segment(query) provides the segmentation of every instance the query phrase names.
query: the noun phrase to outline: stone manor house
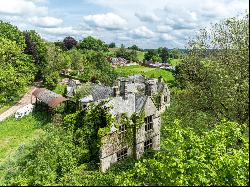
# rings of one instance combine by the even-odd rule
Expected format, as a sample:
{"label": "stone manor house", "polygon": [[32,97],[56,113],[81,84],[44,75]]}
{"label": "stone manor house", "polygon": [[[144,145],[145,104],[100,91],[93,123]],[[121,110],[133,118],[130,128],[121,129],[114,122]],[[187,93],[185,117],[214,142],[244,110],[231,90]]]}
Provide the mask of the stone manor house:
{"label": "stone manor house", "polygon": [[[129,117],[134,113],[144,112],[144,123],[136,132],[136,158],[138,159],[143,155],[144,151],[150,148],[156,150],[160,150],[160,134],[161,120],[160,115],[170,104],[170,92],[162,77],[156,78],[147,78],[142,75],[134,75],[127,78],[121,77],[117,79],[112,87],[104,86],[97,84],[92,84],[91,89],[88,95],[80,100],[82,107],[86,107],[89,103],[102,101],[107,99],[108,101],[107,106],[112,106],[110,111],[119,124],[119,118],[124,112]],[[126,126],[121,123],[118,129],[113,124],[109,134],[103,137],[104,143],[101,148],[100,153],[100,169],[104,172],[114,163],[127,157],[132,155],[132,148],[128,145],[121,144],[117,134],[122,133],[126,131]],[[70,81],[67,88],[68,92],[68,96],[72,95],[77,85]],[[157,105],[152,97],[157,93],[161,93],[159,97],[159,102]]]}

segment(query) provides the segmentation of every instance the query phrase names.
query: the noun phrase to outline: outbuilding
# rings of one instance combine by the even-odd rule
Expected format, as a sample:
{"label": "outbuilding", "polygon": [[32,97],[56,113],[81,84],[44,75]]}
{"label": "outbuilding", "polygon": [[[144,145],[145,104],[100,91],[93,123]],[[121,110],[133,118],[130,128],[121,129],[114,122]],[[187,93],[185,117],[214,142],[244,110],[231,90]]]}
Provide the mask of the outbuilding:
{"label": "outbuilding", "polygon": [[47,89],[43,88],[38,88],[31,94],[35,96],[36,100],[36,105],[39,102],[41,102],[45,104],[50,108],[48,109],[54,109],[61,105],[63,103],[67,105],[67,103],[68,99],[59,94],[56,93]]}

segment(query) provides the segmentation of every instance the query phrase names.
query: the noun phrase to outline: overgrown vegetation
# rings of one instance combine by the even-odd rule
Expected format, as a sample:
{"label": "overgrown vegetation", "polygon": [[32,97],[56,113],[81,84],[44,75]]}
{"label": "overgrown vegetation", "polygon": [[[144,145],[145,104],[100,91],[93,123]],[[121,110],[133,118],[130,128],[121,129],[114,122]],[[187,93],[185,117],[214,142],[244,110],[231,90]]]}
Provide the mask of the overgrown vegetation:
{"label": "overgrown vegetation", "polygon": [[[247,186],[249,182],[249,111],[248,107],[249,87],[249,18],[247,14],[242,18],[233,18],[214,25],[211,30],[202,30],[200,34],[190,42],[187,55],[178,66],[174,75],[177,81],[171,89],[171,107],[162,115],[161,132],[161,151],[148,151],[138,162],[129,158],[123,162],[115,164],[105,173],[99,172],[97,166],[100,143],[100,138],[109,131],[113,121],[112,117],[107,108],[103,107],[104,103],[100,103],[66,116],[63,123],[56,123],[46,126],[45,133],[31,145],[17,151],[15,155],[16,159],[8,163],[8,169],[3,172],[2,184],[7,185],[186,185],[193,186],[224,185]],[[74,48],[62,53],[63,58],[67,59],[64,68],[73,70],[76,77],[81,77],[85,80],[99,80],[110,83],[115,75],[105,62],[105,55],[94,50]],[[8,55],[0,57],[13,74],[18,72],[12,64],[27,63],[27,67],[35,65],[32,60],[22,61],[23,57],[32,58],[24,55],[16,42],[0,36],[0,40],[5,47],[0,46],[2,53],[12,55],[16,60],[12,62],[8,61]],[[162,75],[166,82],[173,81],[174,77],[171,73],[164,70],[148,68],[139,66],[131,66],[117,69],[118,74],[126,75],[141,73],[153,77]],[[56,46],[52,46],[48,63],[52,63],[61,51],[55,51]],[[133,115],[131,119],[137,125],[141,124],[139,116]],[[128,125],[128,120],[125,114],[121,120]],[[58,73],[60,68],[51,65]],[[11,27],[8,24],[4,25],[3,29]],[[13,33],[18,34],[17,30],[13,28]],[[34,77],[36,71],[29,73]],[[90,68],[96,73],[91,75]],[[8,98],[3,93],[1,98]],[[23,85],[28,84],[29,80],[25,81]],[[132,135],[135,128],[131,128]],[[82,50],[87,53],[82,55]],[[6,68],[0,64],[0,68]],[[33,130],[27,132],[32,134]],[[12,53],[8,49],[13,49]]]}

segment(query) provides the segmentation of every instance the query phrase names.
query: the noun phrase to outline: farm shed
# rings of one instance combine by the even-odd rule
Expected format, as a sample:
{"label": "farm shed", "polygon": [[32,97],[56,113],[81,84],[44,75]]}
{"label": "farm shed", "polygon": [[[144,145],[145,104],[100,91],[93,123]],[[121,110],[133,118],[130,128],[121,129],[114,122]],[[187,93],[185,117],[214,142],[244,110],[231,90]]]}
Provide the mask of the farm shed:
{"label": "farm shed", "polygon": [[44,103],[49,106],[49,107],[53,109],[54,108],[55,108],[61,104],[62,103],[68,100],[69,99],[67,99],[61,95],[51,91],[44,88],[38,88],[31,94],[35,96],[36,100],[36,102],[39,101]]}

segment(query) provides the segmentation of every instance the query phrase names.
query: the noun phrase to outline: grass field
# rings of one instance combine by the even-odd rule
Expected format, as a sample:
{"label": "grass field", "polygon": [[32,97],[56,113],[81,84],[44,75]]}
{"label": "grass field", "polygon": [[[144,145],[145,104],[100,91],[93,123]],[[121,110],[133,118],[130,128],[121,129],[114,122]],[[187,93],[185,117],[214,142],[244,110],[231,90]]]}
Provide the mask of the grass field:
{"label": "grass field", "polygon": [[0,186],[1,184],[2,178],[6,173],[7,169],[6,168],[7,163],[11,160],[13,160],[15,154],[21,145],[26,145],[30,143],[36,138],[44,132],[41,127],[42,127],[44,123],[39,119],[38,119],[34,116],[30,115],[17,120],[13,117],[6,120],[7,121],[0,122]]}
{"label": "grass field", "polygon": [[170,62],[171,65],[175,66],[182,63],[181,59],[171,59]]}
{"label": "grass field", "polygon": [[[138,60],[141,61],[144,59],[144,52],[140,51],[137,51]],[[115,53],[119,48],[109,48],[109,50],[108,54],[111,55]],[[125,49],[129,51],[130,50],[132,49]]]}
{"label": "grass field", "polygon": [[130,66],[120,67],[115,70],[118,74],[122,76],[126,76],[136,74],[142,74],[148,77],[153,78],[159,78],[157,77],[162,76],[166,82],[170,83],[171,85],[174,81],[174,77],[172,73],[172,72],[164,70],[158,68],[154,68],[146,67],[138,65],[133,65],[135,66]]}
{"label": "grass field", "polygon": [[7,121],[0,122],[0,164],[5,161],[10,154],[14,151],[22,144],[28,143],[28,142],[41,133],[42,129],[41,131],[42,122],[31,115],[29,115],[18,120],[13,117],[6,120]]}

